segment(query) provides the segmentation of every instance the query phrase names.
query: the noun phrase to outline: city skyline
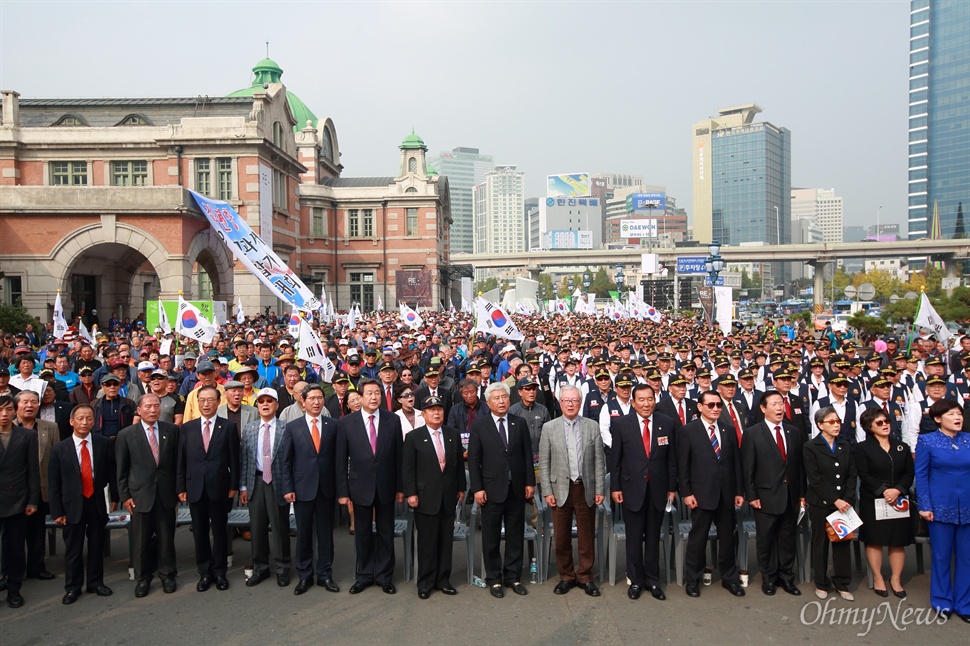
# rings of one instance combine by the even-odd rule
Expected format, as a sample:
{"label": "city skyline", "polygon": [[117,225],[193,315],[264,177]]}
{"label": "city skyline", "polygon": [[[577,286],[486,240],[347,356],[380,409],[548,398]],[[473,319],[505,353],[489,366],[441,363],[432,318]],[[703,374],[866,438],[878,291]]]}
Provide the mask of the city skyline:
{"label": "city skyline", "polygon": [[[602,3],[582,19],[582,29],[563,5],[484,3],[385,3],[364,7],[340,4],[250,3],[245,13],[225,12],[225,4],[195,3],[190,19],[198,24],[213,24],[234,37],[209,57],[161,36],[185,25],[186,16],[177,3],[136,3],[121,16],[113,3],[62,4],[56,13],[43,11],[43,3],[5,3],[0,11],[0,84],[27,97],[223,96],[251,82],[250,67],[265,54],[264,41],[270,41],[269,55],[286,71],[282,79],[320,118],[332,117],[340,132],[345,173],[354,177],[393,174],[382,150],[414,128],[435,152],[461,146],[476,147],[494,156],[496,165],[513,164],[526,174],[526,196],[541,196],[546,174],[607,169],[642,176],[647,183],[665,185],[693,217],[689,127],[719,106],[754,102],[767,107],[764,119],[792,130],[792,184],[799,186],[832,186],[844,197],[846,224],[865,224],[881,203],[883,222],[906,222],[906,144],[909,2],[843,3],[835,21],[829,5],[813,3],[718,3],[723,12],[697,11],[710,3]],[[253,12],[297,14],[301,23],[325,25],[327,48],[293,37],[292,21],[251,20]],[[88,43],[99,39],[130,55],[90,60],[83,74],[62,62]],[[470,23],[491,38],[470,48],[460,44]],[[158,36],[145,35],[143,24],[150,19]],[[397,45],[405,32],[410,50]]]}

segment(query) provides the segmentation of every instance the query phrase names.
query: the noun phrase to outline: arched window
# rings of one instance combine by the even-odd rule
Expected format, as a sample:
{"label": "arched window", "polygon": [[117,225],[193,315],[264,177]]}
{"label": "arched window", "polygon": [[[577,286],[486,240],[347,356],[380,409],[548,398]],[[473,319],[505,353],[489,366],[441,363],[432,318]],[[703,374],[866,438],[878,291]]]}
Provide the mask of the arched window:
{"label": "arched window", "polygon": [[65,126],[69,127],[84,126],[88,126],[80,117],[73,115],[69,114],[61,117],[58,121],[53,124],[55,126]]}
{"label": "arched window", "polygon": [[152,125],[146,118],[140,115],[136,114],[130,114],[123,119],[116,125],[123,126],[133,126]]}
{"label": "arched window", "polygon": [[417,193],[418,192],[416,188],[414,187],[410,187],[406,189],[405,192],[407,194]]}
{"label": "arched window", "polygon": [[328,128],[324,128],[323,139],[321,153],[323,158],[331,162],[335,161],[334,155],[332,134]]}
{"label": "arched window", "polygon": [[272,131],[273,139],[273,143],[278,147],[282,148],[284,143],[284,129],[281,123],[277,121],[278,122],[274,122]]}
{"label": "arched window", "polygon": [[410,157],[408,161],[408,171],[411,173],[417,173],[417,162],[414,157]]}

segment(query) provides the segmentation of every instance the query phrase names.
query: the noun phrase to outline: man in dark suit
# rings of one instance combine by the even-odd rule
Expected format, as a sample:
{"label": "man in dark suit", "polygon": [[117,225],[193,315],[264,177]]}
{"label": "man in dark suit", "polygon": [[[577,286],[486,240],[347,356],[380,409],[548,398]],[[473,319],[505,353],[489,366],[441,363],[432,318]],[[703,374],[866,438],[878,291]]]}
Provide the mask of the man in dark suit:
{"label": "man in dark suit", "polygon": [[740,421],[745,428],[753,423],[752,415],[754,410],[757,410],[762,392],[754,387],[754,372],[749,368],[744,368],[739,373],[737,377],[738,385],[733,401],[736,409],[742,416]]}
{"label": "man in dark suit", "polygon": [[220,392],[214,386],[203,386],[196,392],[201,417],[184,424],[180,435],[177,480],[177,491],[180,502],[189,502],[197,566],[200,577],[197,590],[204,593],[214,581],[218,590],[226,590],[230,586],[227,578],[228,554],[228,513],[239,486],[239,434],[235,424],[227,419],[216,416],[221,398]]}
{"label": "man in dark suit", "polygon": [[[535,483],[531,439],[527,423],[523,418],[507,414],[510,406],[509,387],[500,382],[487,386],[485,400],[490,413],[476,420],[469,433],[468,462],[471,490],[481,510],[483,553],[485,562],[486,582],[495,598],[504,598],[503,583],[520,596],[528,593],[520,581],[522,569],[525,522],[525,503],[533,498]],[[500,552],[501,534],[504,519],[506,540],[504,566]]]}
{"label": "man in dark suit", "polygon": [[444,405],[440,399],[430,397],[422,403],[425,425],[414,430],[404,438],[402,465],[403,488],[409,506],[415,510],[415,524],[417,528],[417,553],[418,571],[416,581],[419,598],[428,599],[433,587],[450,596],[458,593],[450,581],[456,504],[461,504],[464,498],[466,485],[462,444],[457,430],[443,425]]}
{"label": "man in dark suit", "polygon": [[[337,488],[336,465],[337,421],[322,414],[325,398],[321,384],[308,384],[303,391],[305,414],[290,422],[284,431],[280,453],[283,459],[283,480],[279,486],[285,502],[294,504],[297,529],[297,573],[300,580],[294,591],[294,595],[302,595],[312,587],[315,572],[317,584],[331,592],[340,592],[332,577],[332,567],[334,555],[333,534],[335,503]],[[317,561],[315,570],[313,566],[313,535],[315,528],[317,539]],[[359,527],[370,528],[370,517]],[[346,460],[343,474],[346,481]]]}
{"label": "man in dark suit", "polygon": [[741,448],[743,477],[746,498],[752,508],[756,525],[757,556],[763,579],[762,588],[765,594],[774,595],[778,585],[791,595],[801,595],[794,582],[796,550],[796,525],[800,509],[805,506],[806,485],[802,459],[802,447],[805,442],[805,436],[801,429],[785,423],[785,399],[780,391],[768,391],[762,396],[759,406],[764,420],[748,428],[744,434]]}
{"label": "man in dark suit", "polygon": [[[810,421],[810,402],[806,403],[799,395],[793,393],[792,389],[794,377],[788,370],[782,369],[774,372],[772,377],[774,389],[783,396],[783,422],[798,429],[806,438],[810,436],[812,428]],[[760,406],[751,413],[755,423],[764,421],[764,409]]]}
{"label": "man in dark suit", "polygon": [[415,391],[415,402],[423,402],[427,397],[432,396],[441,399],[444,404],[445,412],[445,419],[447,419],[451,409],[454,395],[452,391],[448,390],[441,386],[441,376],[437,367],[431,366],[426,372],[422,383]]}
{"label": "man in dark suit", "polygon": [[628,592],[629,599],[638,599],[643,589],[648,588],[655,599],[665,600],[659,577],[659,537],[666,505],[674,499],[677,480],[676,430],[678,422],[668,416],[655,412],[656,402],[654,390],[649,384],[638,384],[634,389],[631,413],[611,423],[612,442],[609,457],[610,484],[613,502],[623,505],[627,533],[626,550],[627,576],[631,582]]}
{"label": "man in dark suit", "polygon": [[723,397],[710,391],[700,394],[699,408],[700,418],[681,428],[677,440],[679,490],[685,505],[692,510],[691,517],[692,524],[685,551],[684,584],[687,595],[693,597],[700,596],[699,582],[705,563],[705,551],[712,522],[716,526],[718,539],[718,564],[723,586],[735,596],[741,597],[745,594],[740,582],[736,551],[735,529],[736,525],[735,509],[743,504],[740,451],[735,429],[728,423],[723,422]]}
{"label": "man in dark suit", "polygon": [[16,413],[13,397],[5,395],[0,397],[0,555],[2,559],[2,569],[7,578],[7,603],[13,609],[23,606],[24,600],[20,592],[26,569],[25,545],[27,529],[27,518],[37,513],[40,500],[40,483],[37,434],[13,424]]}
{"label": "man in dark suit", "polygon": [[175,592],[177,574],[174,539],[177,506],[176,481],[180,427],[159,420],[161,405],[157,395],[145,395],[140,398],[137,413],[141,421],[123,429],[118,434],[115,446],[118,490],[120,502],[132,516],[132,530],[134,549],[134,566],[136,581],[135,596],[141,598],[147,596],[154,571],[158,570],[166,594]]}
{"label": "man in dark suit", "polygon": [[[746,427],[747,411],[743,412],[737,399],[737,387],[738,383],[734,376],[729,373],[718,378],[714,384],[717,394],[721,397],[722,407],[718,421],[725,428],[730,427],[730,431],[735,439],[735,447],[739,450],[744,431]],[[699,409],[703,407],[697,405],[702,416],[704,411]],[[744,403],[743,398],[739,402]],[[744,493],[739,491],[739,495]]]}
{"label": "man in dark suit", "polygon": [[688,381],[683,377],[679,375],[670,378],[668,385],[668,394],[662,398],[655,406],[656,412],[673,420],[676,429],[698,418],[697,404],[687,396]]}
{"label": "man in dark suit", "polygon": [[[350,589],[350,594],[357,594],[376,582],[387,595],[397,593],[392,580],[395,563],[393,539],[395,504],[404,502],[400,465],[403,439],[399,416],[380,410],[382,392],[379,382],[363,379],[359,386],[362,402],[361,411],[340,419],[337,430],[336,461],[338,503],[344,505],[352,500],[354,507],[356,566],[355,582]],[[376,537],[366,529],[376,522]]]}
{"label": "man in dark suit", "polygon": [[88,542],[87,569],[87,591],[102,596],[111,596],[112,590],[104,584],[103,572],[104,530],[108,520],[108,511],[105,503],[104,488],[109,486],[113,510],[117,506],[118,494],[115,484],[116,471],[112,445],[110,439],[90,434],[94,424],[94,410],[88,405],[79,405],[72,411],[71,422],[74,432],[72,436],[56,444],[52,451],[49,466],[49,500],[52,520],[63,527],[65,547],[64,564],[66,592],[61,602],[66,605],[72,604],[79,598],[84,580],[84,566],[83,549],[85,536]]}
{"label": "man in dark suit", "polygon": [[330,395],[325,401],[325,406],[331,418],[338,421],[343,415],[343,410],[345,398],[350,386],[350,380],[345,372],[339,370],[333,374],[331,384],[334,390],[334,394]]}

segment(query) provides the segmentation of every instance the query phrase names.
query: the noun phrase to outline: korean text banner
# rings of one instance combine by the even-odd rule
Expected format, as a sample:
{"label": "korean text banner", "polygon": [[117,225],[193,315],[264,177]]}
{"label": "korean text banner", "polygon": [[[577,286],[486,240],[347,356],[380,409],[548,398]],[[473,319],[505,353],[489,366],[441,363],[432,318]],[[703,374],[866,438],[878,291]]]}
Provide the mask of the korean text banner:
{"label": "korean text banner", "polygon": [[282,261],[248,225],[227,202],[209,199],[191,190],[190,192],[219,238],[230,248],[236,257],[251,271],[279,298],[289,303],[295,308],[302,310],[316,310],[319,306],[319,301],[300,279]]}

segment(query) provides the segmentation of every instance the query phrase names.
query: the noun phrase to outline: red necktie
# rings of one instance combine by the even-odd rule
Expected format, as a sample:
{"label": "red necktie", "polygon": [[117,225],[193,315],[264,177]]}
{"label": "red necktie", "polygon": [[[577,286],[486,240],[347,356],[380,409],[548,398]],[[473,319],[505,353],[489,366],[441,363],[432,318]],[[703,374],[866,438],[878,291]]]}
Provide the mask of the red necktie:
{"label": "red necktie", "polygon": [[390,386],[386,386],[386,394],[387,410],[389,411],[393,410],[392,401],[392,390]]}
{"label": "red necktie", "polygon": [[643,431],[642,436],[645,453],[648,459],[650,455],[650,446],[651,442],[649,424],[649,418],[643,419]]}
{"label": "red necktie", "polygon": [[783,462],[787,462],[787,456],[784,441],[781,432],[781,427],[776,425],[775,430],[775,434],[776,442],[782,458]]}
{"label": "red necktie", "polygon": [[889,414],[888,403],[883,401],[882,408],[887,418],[887,422],[890,419]]}
{"label": "red necktie", "polygon": [[789,421],[792,420],[792,407],[789,399],[786,395],[784,398],[785,404],[785,416]]}
{"label": "red necktie", "polygon": [[683,400],[678,401],[678,413],[681,424],[684,425],[686,424],[685,414],[683,404]]}
{"label": "red necktie", "polygon": [[374,415],[369,415],[369,437],[372,451],[376,456],[377,442],[377,433],[374,422]]}
{"label": "red necktie", "polygon": [[81,460],[80,464],[82,484],[82,494],[84,498],[89,498],[94,494],[93,471],[91,458],[86,446],[88,441],[84,439],[81,445]]}
{"label": "red necktie", "polygon": [[204,448],[205,451],[208,452],[209,445],[211,437],[210,422],[209,420],[206,420],[204,426],[202,436]]}
{"label": "red necktie", "polygon": [[735,427],[737,435],[738,445],[740,447],[742,439],[742,429],[740,424],[735,413],[735,409],[732,402],[727,402],[728,409],[733,423]]}

